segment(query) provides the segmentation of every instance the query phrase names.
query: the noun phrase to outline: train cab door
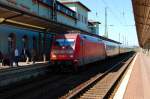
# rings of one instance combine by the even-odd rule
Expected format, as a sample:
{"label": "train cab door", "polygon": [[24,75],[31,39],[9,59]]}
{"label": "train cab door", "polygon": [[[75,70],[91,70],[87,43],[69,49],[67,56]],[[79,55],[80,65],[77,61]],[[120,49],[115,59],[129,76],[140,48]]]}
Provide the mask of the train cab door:
{"label": "train cab door", "polygon": [[80,43],[81,49],[81,64],[84,65],[85,61],[85,57],[84,59],[85,55],[85,51],[84,42],[82,38]]}

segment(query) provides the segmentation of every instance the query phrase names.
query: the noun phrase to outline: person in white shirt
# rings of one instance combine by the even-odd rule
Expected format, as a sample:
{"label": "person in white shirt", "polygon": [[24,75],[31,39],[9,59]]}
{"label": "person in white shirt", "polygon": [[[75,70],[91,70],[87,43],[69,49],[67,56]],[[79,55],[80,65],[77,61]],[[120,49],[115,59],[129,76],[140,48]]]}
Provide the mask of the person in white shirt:
{"label": "person in white shirt", "polygon": [[15,62],[16,66],[18,66],[19,54],[19,52],[17,48],[15,48],[14,54],[15,58]]}

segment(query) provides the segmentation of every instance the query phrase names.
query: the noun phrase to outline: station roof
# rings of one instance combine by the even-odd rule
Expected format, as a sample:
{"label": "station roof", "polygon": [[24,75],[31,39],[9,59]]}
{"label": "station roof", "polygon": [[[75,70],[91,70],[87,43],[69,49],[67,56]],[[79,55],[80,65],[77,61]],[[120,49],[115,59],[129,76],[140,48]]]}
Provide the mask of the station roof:
{"label": "station roof", "polygon": [[112,42],[118,44],[123,44],[119,42],[105,37],[95,34],[91,33],[86,33],[88,32],[84,33],[80,31],[74,30],[76,31],[68,31],[65,33],[72,33],[85,34],[99,38],[106,41]]}
{"label": "station roof", "polygon": [[133,9],[135,18],[136,28],[139,42],[140,46],[144,48],[150,47],[149,44],[150,46],[150,4],[149,0],[132,0]]}
{"label": "station roof", "polygon": [[5,24],[14,25],[14,26],[26,28],[30,29],[34,29],[42,32],[43,31],[51,32],[56,33],[60,33],[64,32],[68,30],[73,30],[71,29],[78,30],[83,31],[83,30],[76,28],[72,26],[67,25],[62,23],[51,20],[37,15],[33,13],[30,13],[24,10],[18,9],[17,7],[8,5],[2,2],[0,2],[0,24]]}
{"label": "station roof", "polygon": [[96,24],[102,24],[98,21],[90,20],[88,20],[88,23],[93,25]]}

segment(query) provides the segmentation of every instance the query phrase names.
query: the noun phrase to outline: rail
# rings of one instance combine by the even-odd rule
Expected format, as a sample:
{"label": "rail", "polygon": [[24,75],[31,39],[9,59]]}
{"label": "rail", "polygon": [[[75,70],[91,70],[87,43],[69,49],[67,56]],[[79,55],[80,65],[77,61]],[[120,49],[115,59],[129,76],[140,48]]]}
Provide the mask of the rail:
{"label": "rail", "polygon": [[[118,61],[122,61],[122,63],[124,62],[123,59],[125,60],[124,58],[128,59],[127,56],[132,55],[134,54],[122,54],[122,55],[110,58],[102,62],[98,62],[90,64],[89,63],[89,68],[86,67],[86,71],[84,71],[78,74],[70,74],[54,73],[50,71],[50,74],[45,76],[41,76],[39,80],[39,78],[28,80],[30,81],[23,81],[22,83],[18,83],[18,85],[17,86],[13,85],[12,86],[1,91],[0,95],[1,99],[5,99],[8,98],[13,99],[11,98],[18,99],[37,99],[40,97],[41,99],[58,98],[71,98],[82,94],[87,91],[84,89],[88,89],[87,90],[98,82],[100,80],[94,81],[97,80],[93,78],[95,78],[99,79],[99,77],[100,75],[102,80],[102,74],[105,78],[106,75],[107,77],[106,71],[107,73],[111,72],[112,66],[114,67],[118,64],[119,66],[119,63],[121,64],[121,62],[118,63]],[[92,85],[92,81],[96,83],[94,83]],[[121,70],[119,69],[115,71],[117,73],[116,71]],[[116,64],[115,66],[113,65]],[[99,74],[100,72],[101,74]],[[105,76],[104,74],[105,72]],[[100,65],[102,66],[99,66]],[[84,90],[86,91],[83,91]]]}
{"label": "rail", "polygon": [[[101,80],[105,78],[106,74],[107,75],[113,70],[121,64],[130,57],[132,56],[129,56],[127,57],[126,58],[119,62],[111,68],[104,73],[103,74],[99,74],[87,81],[78,86],[74,89],[69,92],[69,93],[64,96],[63,96],[59,99],[70,99],[78,97],[83,95],[83,93],[84,93],[89,89],[91,88],[97,83]],[[122,73],[124,72],[129,65],[132,60],[135,56],[135,54],[130,60],[126,67]],[[108,96],[105,94],[108,94],[109,91],[109,89],[107,93],[105,93],[104,97]],[[120,78],[116,79],[116,82],[118,79]],[[112,87],[114,85],[113,83]],[[111,87],[110,88],[111,90]]]}

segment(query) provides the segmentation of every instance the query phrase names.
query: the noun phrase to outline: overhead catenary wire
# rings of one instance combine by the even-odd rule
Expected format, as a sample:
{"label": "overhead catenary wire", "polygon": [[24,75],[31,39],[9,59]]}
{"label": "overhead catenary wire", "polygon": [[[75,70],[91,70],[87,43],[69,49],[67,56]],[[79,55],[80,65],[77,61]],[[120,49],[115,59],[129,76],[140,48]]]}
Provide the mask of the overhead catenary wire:
{"label": "overhead catenary wire", "polygon": [[[113,1],[113,5],[109,6],[111,5],[107,5],[109,4],[105,1],[107,0],[101,0],[101,1],[108,9],[108,11],[110,11],[112,16],[116,21],[116,22],[120,23],[118,25],[114,24],[116,25],[110,25],[113,27],[121,27],[134,28],[135,26],[135,24],[131,24],[131,22],[129,25],[126,19],[126,12],[125,11],[127,10],[123,9],[123,11],[121,11],[118,9],[116,9],[116,6],[118,5],[115,5],[114,0]],[[126,39],[127,37],[126,35],[123,41],[125,45],[129,45],[126,43],[128,43],[128,39]],[[115,13],[114,11],[115,8]],[[123,35],[122,32],[121,34]]]}
{"label": "overhead catenary wire", "polygon": [[[126,18],[125,15],[126,15],[124,10],[123,8],[123,12],[121,12],[118,10],[114,7],[112,7],[116,9],[114,10],[117,10],[117,12],[120,12],[120,15],[117,15],[107,3],[105,0],[101,0],[105,7],[109,8],[108,9],[112,14],[114,18],[117,22],[119,22],[120,25],[124,27],[132,26],[136,26],[134,25],[127,24]],[[114,25],[112,26],[116,26],[118,25]],[[123,17],[123,18],[122,19],[122,17]]]}
{"label": "overhead catenary wire", "polygon": [[[124,8],[123,8],[123,11],[119,11],[118,9],[116,9],[116,7],[117,5],[115,3],[112,6],[116,10],[116,12],[120,12],[120,17],[119,18],[121,17],[121,19],[123,19],[123,23],[124,23],[124,25],[127,25],[126,14]],[[114,0],[113,1],[112,3],[114,2]],[[104,0],[103,1],[105,2]],[[111,0],[112,1],[112,0]],[[121,16],[122,16],[122,17]]]}
{"label": "overhead catenary wire", "polygon": [[107,3],[103,0],[101,0],[102,2],[112,14],[115,20],[118,21],[122,26],[123,24],[124,23],[120,20],[120,16],[119,18],[118,16]]}

